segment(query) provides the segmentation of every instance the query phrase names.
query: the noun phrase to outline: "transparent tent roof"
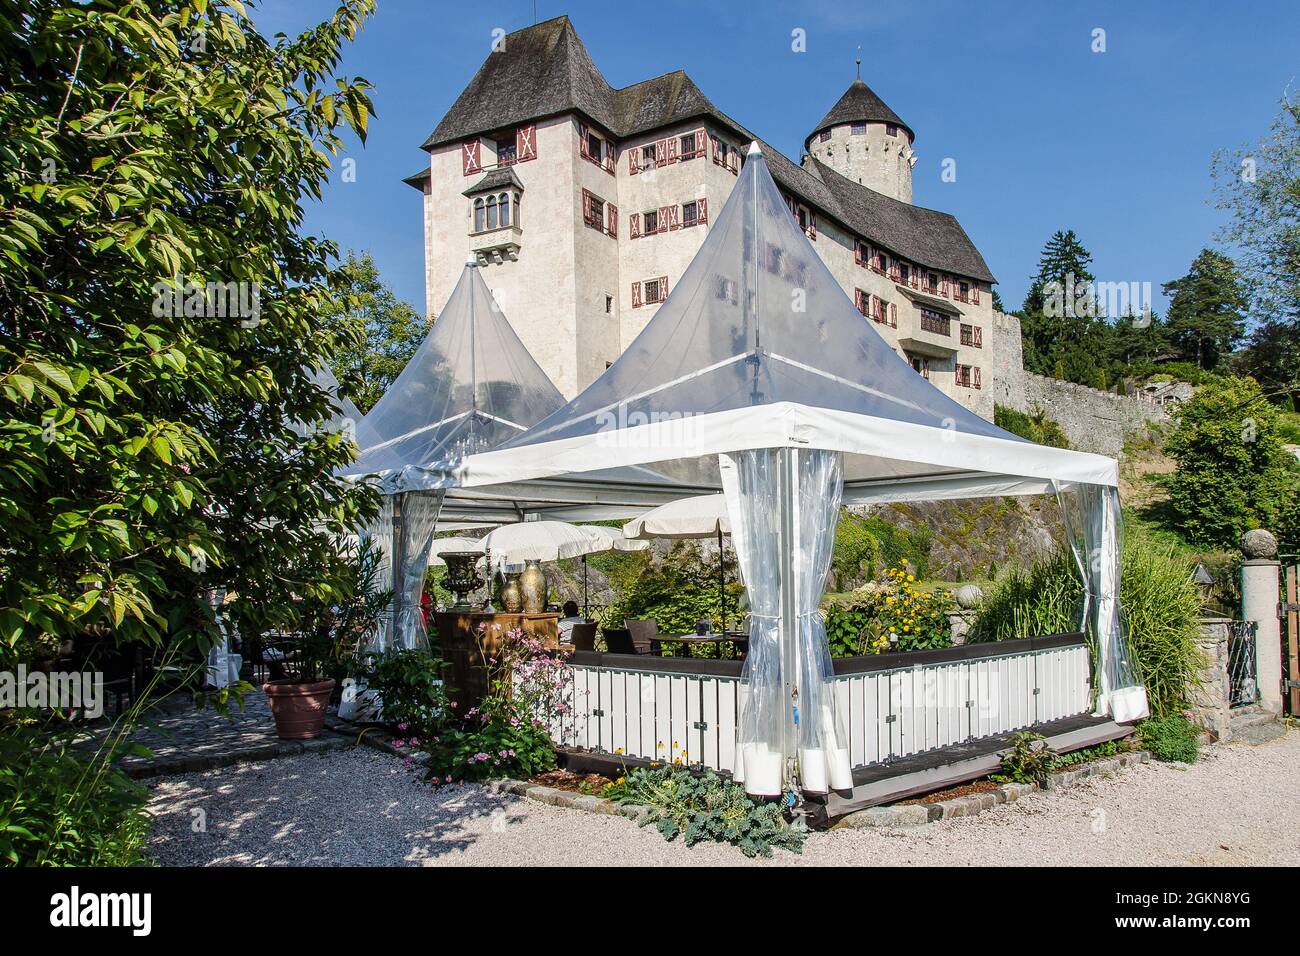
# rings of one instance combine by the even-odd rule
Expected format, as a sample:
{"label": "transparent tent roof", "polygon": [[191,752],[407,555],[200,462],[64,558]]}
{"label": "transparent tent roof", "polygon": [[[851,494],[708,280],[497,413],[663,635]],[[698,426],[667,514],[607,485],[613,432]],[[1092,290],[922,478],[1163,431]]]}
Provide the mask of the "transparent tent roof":
{"label": "transparent tent roof", "polygon": [[361,456],[345,473],[353,475],[390,475],[405,468],[456,461],[473,452],[491,448],[518,434],[563,405],[563,398],[523,345],[486,285],[475,262],[471,261],[465,268],[436,323],[410,361],[374,407],[360,421],[356,430]]}
{"label": "transparent tent roof", "polygon": [[609,369],[578,396],[522,434],[468,462],[464,482],[473,485],[590,470],[594,449],[603,449],[602,463],[620,465],[698,458],[749,448],[800,445],[846,451],[845,476],[848,481],[913,479],[964,474],[1006,474],[1112,483],[1113,460],[1035,445],[1001,429],[949,397],[913,370],[856,308],[797,225],[755,145],[728,200],[693,261],[641,333]]}

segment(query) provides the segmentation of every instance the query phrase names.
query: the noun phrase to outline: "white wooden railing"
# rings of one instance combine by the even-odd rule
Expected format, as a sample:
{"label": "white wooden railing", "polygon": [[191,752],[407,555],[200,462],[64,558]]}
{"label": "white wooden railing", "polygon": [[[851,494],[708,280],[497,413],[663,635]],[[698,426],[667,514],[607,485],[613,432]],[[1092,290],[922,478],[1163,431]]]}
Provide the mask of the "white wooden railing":
{"label": "white wooden railing", "polygon": [[[833,685],[838,715],[849,738],[852,766],[865,766],[1089,712],[1092,698],[1090,658],[1081,634],[1050,637],[836,661]],[[734,765],[741,664],[737,662],[577,652],[572,659],[571,712],[551,725],[552,737],[562,746],[669,762],[676,760],[728,772]]]}

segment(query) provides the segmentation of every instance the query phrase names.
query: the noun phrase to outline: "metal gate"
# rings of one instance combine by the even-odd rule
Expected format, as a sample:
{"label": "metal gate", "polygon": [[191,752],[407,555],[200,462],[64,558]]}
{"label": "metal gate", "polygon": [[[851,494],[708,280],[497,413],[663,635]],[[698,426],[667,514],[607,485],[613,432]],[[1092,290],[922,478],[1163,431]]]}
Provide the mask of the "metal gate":
{"label": "metal gate", "polygon": [[1300,565],[1293,565],[1285,569],[1284,592],[1280,608],[1283,625],[1283,699],[1287,714],[1294,716],[1300,715],[1300,631]]}
{"label": "metal gate", "polygon": [[1260,697],[1256,661],[1256,639],[1257,623],[1253,621],[1230,621],[1229,626],[1228,653],[1229,706],[1234,707],[1257,703]]}

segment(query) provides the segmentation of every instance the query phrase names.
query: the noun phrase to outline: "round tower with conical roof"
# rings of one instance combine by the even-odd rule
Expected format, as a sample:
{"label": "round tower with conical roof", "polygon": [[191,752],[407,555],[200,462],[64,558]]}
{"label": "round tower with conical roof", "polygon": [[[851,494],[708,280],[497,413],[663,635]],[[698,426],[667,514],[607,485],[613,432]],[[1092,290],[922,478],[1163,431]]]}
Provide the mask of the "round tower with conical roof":
{"label": "round tower with conical roof", "polygon": [[914,132],[859,76],[811,133],[804,144],[808,155],[844,176],[873,190],[910,204],[912,200],[912,168],[917,159],[913,150]]}

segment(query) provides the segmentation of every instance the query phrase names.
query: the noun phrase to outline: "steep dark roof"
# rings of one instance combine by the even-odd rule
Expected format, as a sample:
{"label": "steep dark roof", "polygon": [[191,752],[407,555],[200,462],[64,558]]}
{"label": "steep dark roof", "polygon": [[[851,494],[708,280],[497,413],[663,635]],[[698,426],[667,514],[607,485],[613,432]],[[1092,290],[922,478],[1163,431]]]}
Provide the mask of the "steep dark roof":
{"label": "steep dark roof", "polygon": [[516,175],[512,166],[496,167],[486,173],[480,180],[464,190],[462,194],[468,196],[481,192],[506,187],[512,187],[521,191],[525,188]]}
{"label": "steep dark roof", "polygon": [[845,177],[813,157],[807,174],[821,183],[833,198],[834,204],[828,211],[854,231],[879,242],[901,256],[920,264],[988,282],[995,280],[983,258],[953,215],[903,202],[874,191]]}
{"label": "steep dark roof", "polygon": [[888,123],[900,126],[907,131],[911,140],[915,139],[914,131],[859,78],[854,80],[838,101],[805,140],[805,144],[820,132],[831,127],[856,122]]}
{"label": "steep dark roof", "polygon": [[403,182],[422,192],[424,191],[425,187],[431,180],[431,169],[427,166],[418,172],[402,179]]}
{"label": "steep dark roof", "polygon": [[[614,91],[604,79],[565,15],[507,35],[502,53],[491,53],[423,146],[428,149],[537,118],[578,111],[620,139],[696,118],[709,117],[747,141],[758,137],[714,106],[684,71],[679,70]],[[759,141],[774,178],[781,187],[854,232],[918,264],[989,282],[995,281],[981,256],[953,216],[894,200],[846,178],[814,160],[809,171],[797,165],[767,143]],[[857,80],[818,128],[864,118],[897,124],[912,132],[865,84]],[[423,190],[423,178],[411,177],[405,181]],[[854,113],[852,119],[836,117],[839,110]]]}

